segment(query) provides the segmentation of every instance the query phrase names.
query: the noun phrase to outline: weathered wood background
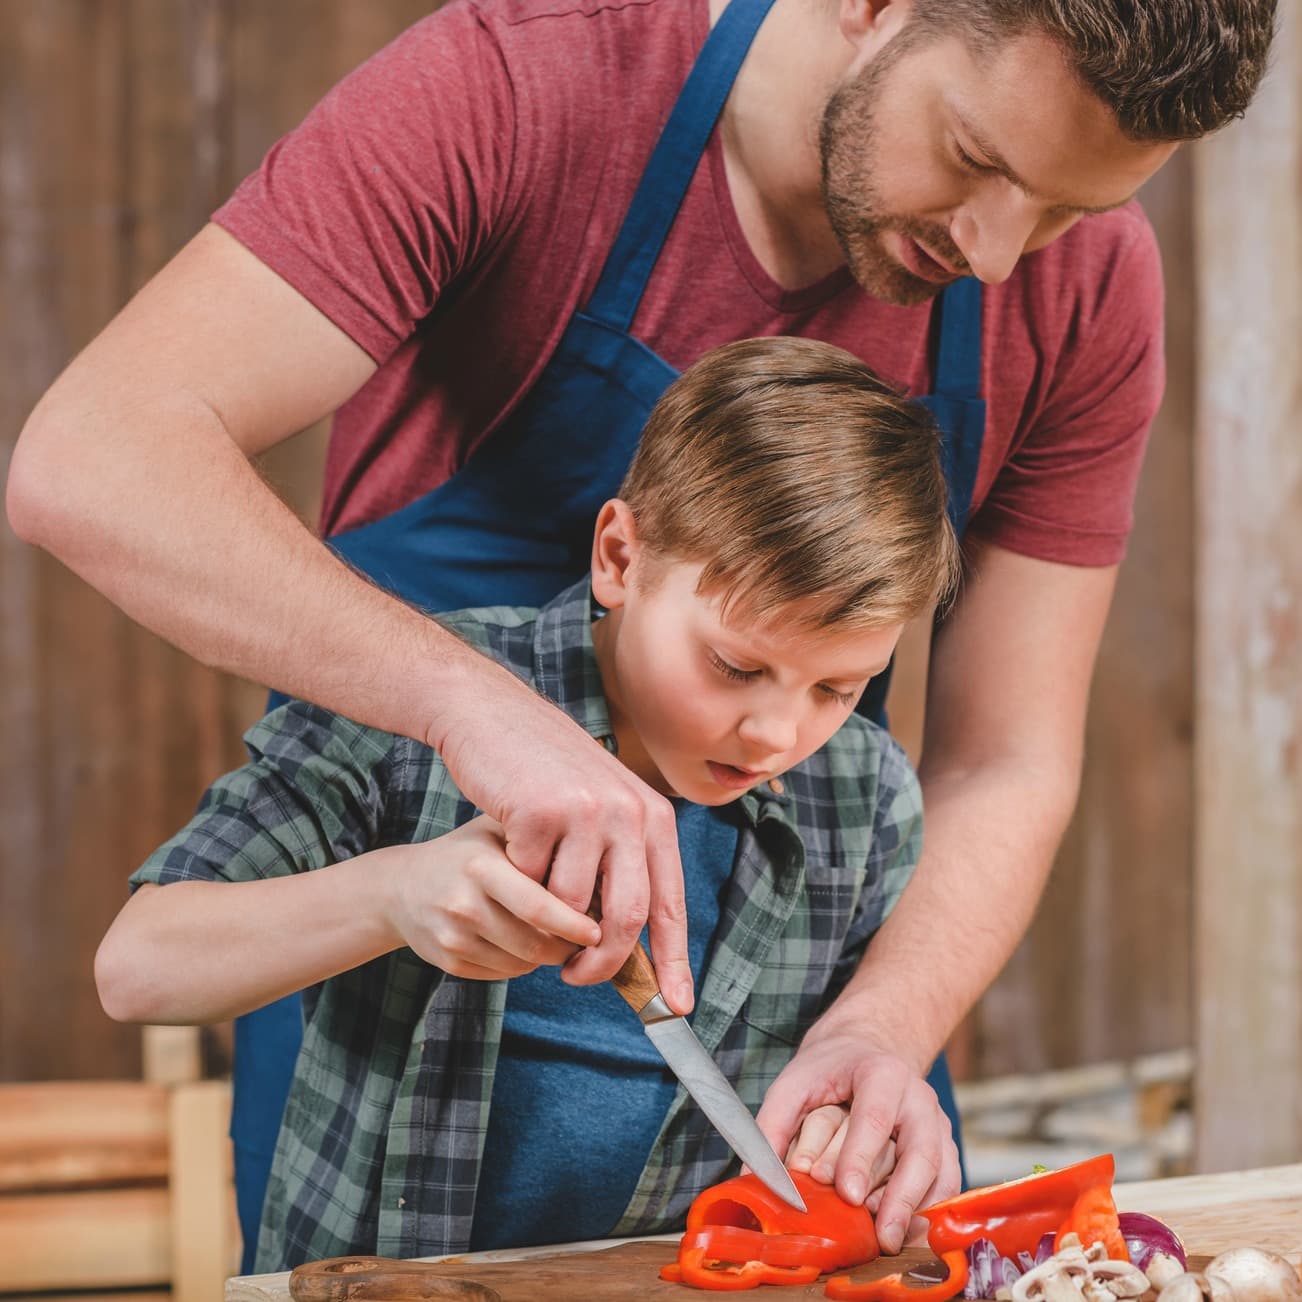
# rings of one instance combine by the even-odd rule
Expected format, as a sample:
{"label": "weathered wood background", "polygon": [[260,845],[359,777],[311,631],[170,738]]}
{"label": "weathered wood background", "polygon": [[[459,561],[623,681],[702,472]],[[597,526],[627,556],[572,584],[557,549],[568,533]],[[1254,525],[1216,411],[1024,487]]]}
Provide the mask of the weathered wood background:
{"label": "weathered wood background", "polygon": [[[6,0],[0,20],[0,232],[4,257],[0,267],[0,440],[6,459],[25,415],[54,376],[336,78],[433,5],[420,0]],[[1089,728],[1089,759],[1080,806],[1034,929],[969,1023],[958,1047],[962,1072],[975,1077],[1125,1057],[1193,1042],[1191,992],[1194,643],[1193,529],[1194,273],[1189,154],[1184,150],[1143,195],[1166,257],[1170,382],[1144,474],[1135,534],[1099,667]],[[137,1075],[140,1033],[111,1024],[99,1010],[89,968],[95,946],[122,899],[129,869],[188,816],[205,783],[243,757],[238,734],[260,712],[261,689],[208,672],[144,632],[50,558],[24,546],[0,524],[0,1080]],[[311,519],[319,483],[322,431],[314,430],[276,451],[266,468],[298,510]],[[894,711],[906,736],[916,735],[915,669]]]}

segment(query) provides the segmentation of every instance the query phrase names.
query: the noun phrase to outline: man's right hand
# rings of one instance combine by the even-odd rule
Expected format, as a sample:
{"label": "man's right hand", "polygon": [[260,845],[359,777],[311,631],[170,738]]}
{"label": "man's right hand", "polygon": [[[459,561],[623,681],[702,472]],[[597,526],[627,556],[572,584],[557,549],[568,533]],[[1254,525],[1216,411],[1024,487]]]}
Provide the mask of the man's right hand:
{"label": "man's right hand", "polygon": [[550,893],[582,914],[599,888],[602,910],[601,943],[584,949],[566,964],[563,976],[573,984],[592,984],[612,978],[647,925],[653,961],[663,995],[675,1012],[689,1013],[694,999],[687,949],[686,906],[673,807],[563,713],[496,664],[465,647],[458,669],[475,685],[450,695],[468,706],[445,713],[432,741],[461,790],[502,824],[507,857],[523,874],[547,886]]}

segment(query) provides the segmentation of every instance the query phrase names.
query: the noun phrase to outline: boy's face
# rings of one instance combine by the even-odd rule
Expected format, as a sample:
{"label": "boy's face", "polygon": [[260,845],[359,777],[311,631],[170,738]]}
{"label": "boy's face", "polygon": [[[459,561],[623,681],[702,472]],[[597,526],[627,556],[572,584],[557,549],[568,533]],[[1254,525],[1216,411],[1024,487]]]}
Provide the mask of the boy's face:
{"label": "boy's face", "polygon": [[823,745],[847,719],[870,677],[886,667],[903,627],[897,625],[864,632],[809,631],[798,624],[799,609],[782,613],[762,625],[735,614],[725,622],[716,597],[695,592],[701,565],[658,558],[652,583],[639,582],[636,560],[618,576],[594,567],[594,593],[609,613],[594,625],[594,639],[621,760],[657,790],[705,805],[721,805],[794,766]]}

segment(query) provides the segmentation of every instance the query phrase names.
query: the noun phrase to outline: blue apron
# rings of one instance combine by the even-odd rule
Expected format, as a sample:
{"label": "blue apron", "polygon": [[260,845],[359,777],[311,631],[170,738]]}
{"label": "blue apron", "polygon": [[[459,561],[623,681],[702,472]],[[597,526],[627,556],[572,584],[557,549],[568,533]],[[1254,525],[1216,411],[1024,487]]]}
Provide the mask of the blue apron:
{"label": "blue apron", "polygon": [[[617,493],[650,409],[679,373],[628,332],[647,281],[749,46],[773,0],[732,0],[708,36],[658,142],[588,305],[573,317],[547,366],[520,406],[449,481],[384,519],[329,538],[332,549],[385,588],[430,611],[492,605],[541,606],[588,571],[593,522],[602,503]],[[237,1191],[248,1272],[276,1140],[302,1033],[300,997],[294,995],[236,1021],[232,1136],[235,1142]],[[944,452],[952,518],[960,531],[967,517],[984,426],[984,405],[979,396],[981,285],[970,278],[950,286],[941,300],[935,393],[921,400],[934,412],[945,435]],[[959,1132],[949,1075],[942,1055],[929,1078]],[[889,671],[871,684],[859,709],[880,719]]]}

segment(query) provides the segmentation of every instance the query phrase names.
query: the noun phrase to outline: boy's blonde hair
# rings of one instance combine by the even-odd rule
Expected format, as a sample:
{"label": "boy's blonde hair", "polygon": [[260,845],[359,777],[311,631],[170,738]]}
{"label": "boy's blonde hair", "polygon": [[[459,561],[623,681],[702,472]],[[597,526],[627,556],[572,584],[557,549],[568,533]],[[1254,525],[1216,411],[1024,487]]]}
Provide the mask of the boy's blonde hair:
{"label": "boy's blonde hair", "polygon": [[704,564],[697,591],[721,594],[724,606],[761,621],[798,606],[801,624],[820,627],[871,628],[905,622],[951,594],[959,572],[958,545],[946,514],[947,497],[937,429],[925,409],[896,392],[853,355],[832,345],[796,338],[772,337],[735,342],[709,352],[674,382],[655,405],[619,495],[631,508],[639,537],[652,554]]}

